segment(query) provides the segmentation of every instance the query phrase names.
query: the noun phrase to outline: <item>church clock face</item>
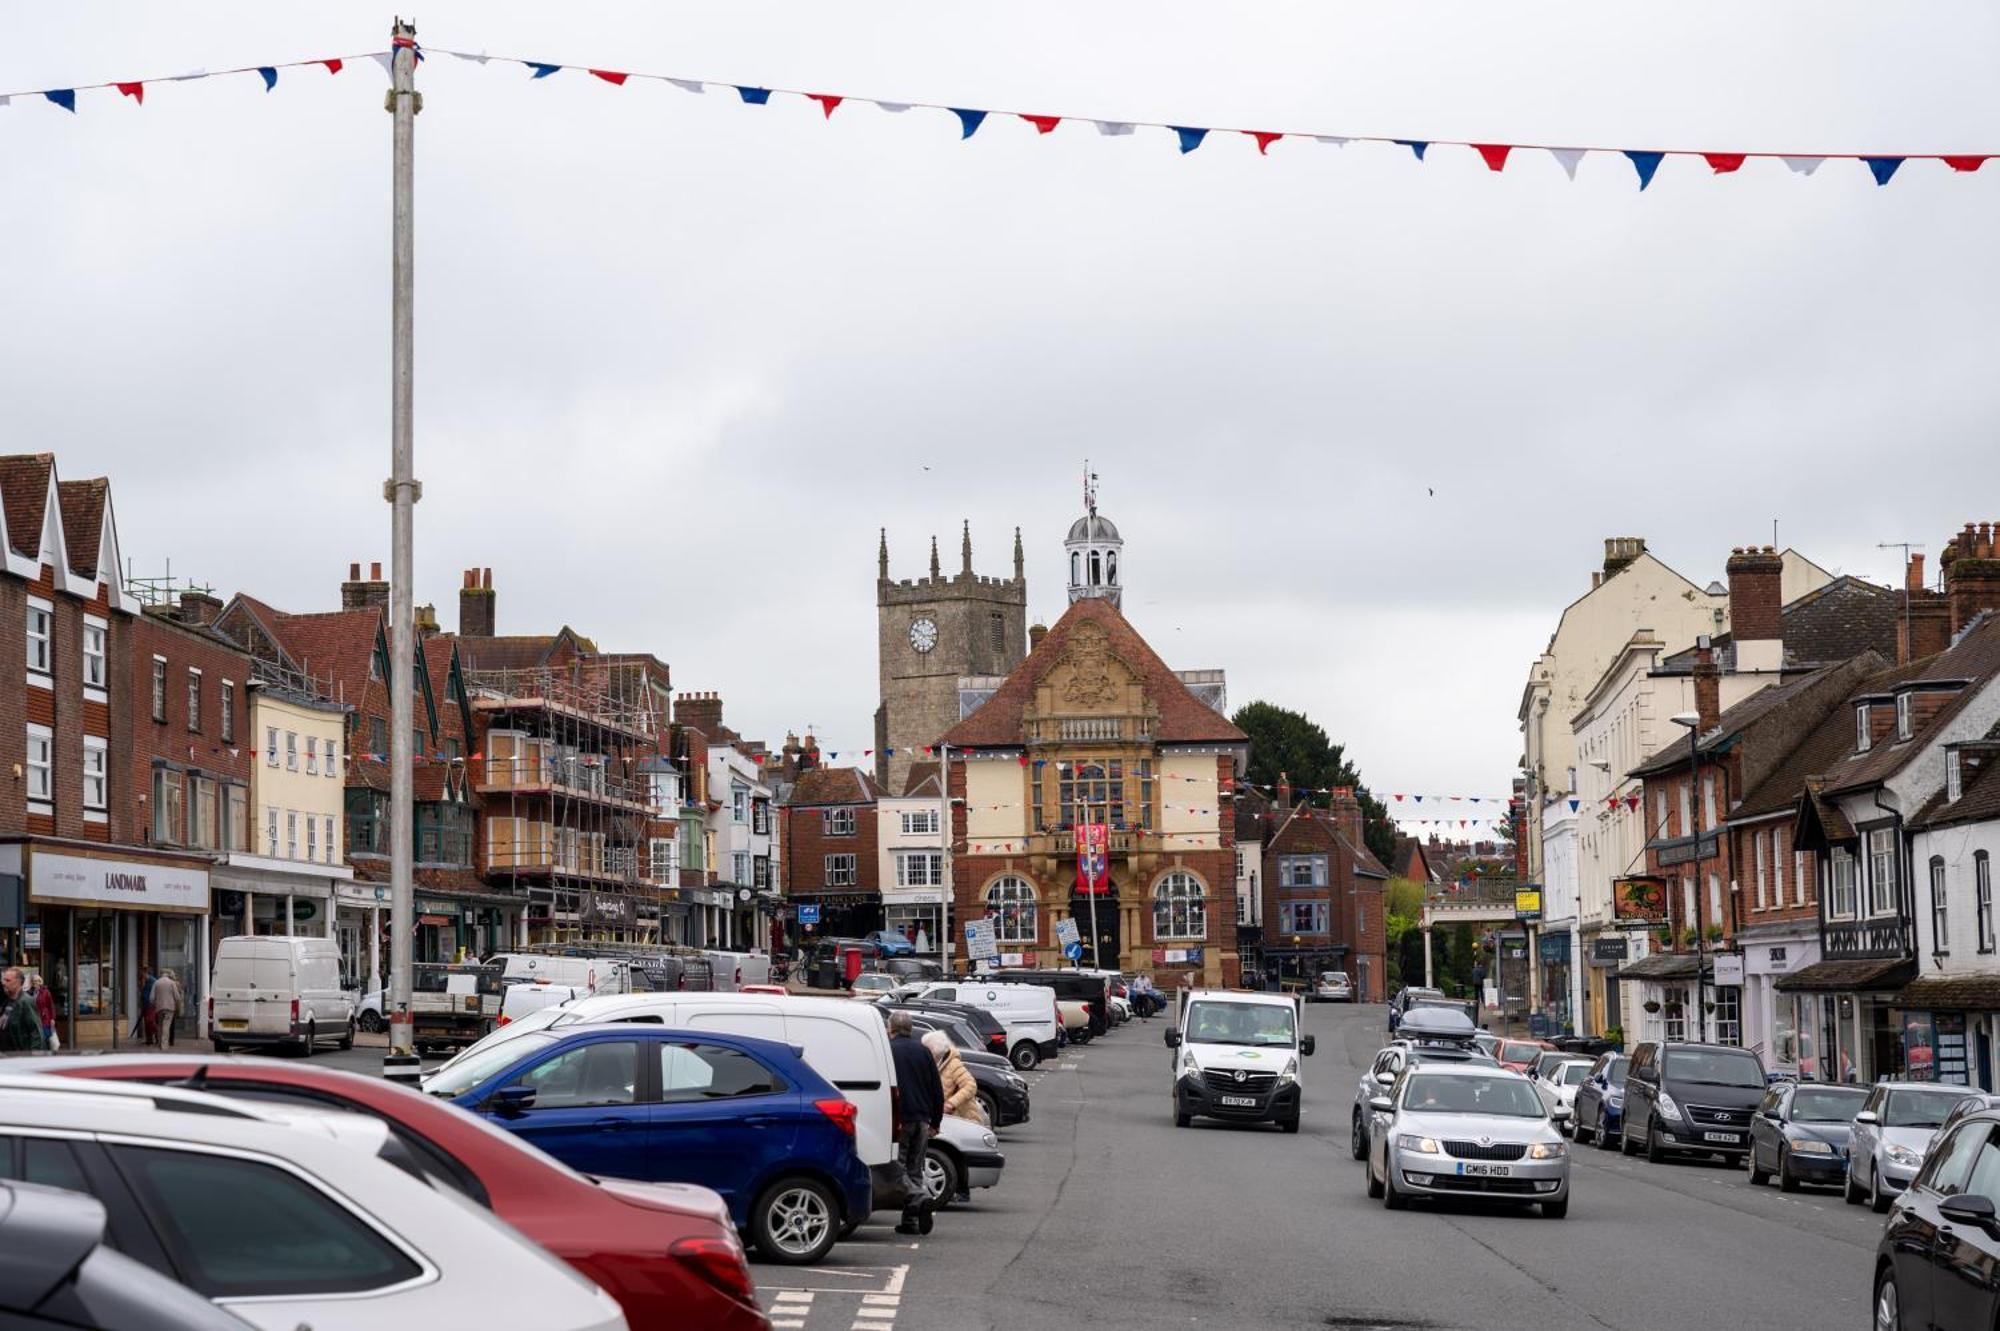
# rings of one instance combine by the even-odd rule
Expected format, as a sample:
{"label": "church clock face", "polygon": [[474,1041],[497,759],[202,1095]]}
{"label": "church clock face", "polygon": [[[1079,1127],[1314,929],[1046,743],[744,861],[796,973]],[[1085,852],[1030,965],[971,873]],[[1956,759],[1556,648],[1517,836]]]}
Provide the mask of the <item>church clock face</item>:
{"label": "church clock face", "polygon": [[925,616],[912,621],[908,633],[909,641],[914,650],[921,654],[930,652],[937,644],[938,638],[937,626],[932,618]]}

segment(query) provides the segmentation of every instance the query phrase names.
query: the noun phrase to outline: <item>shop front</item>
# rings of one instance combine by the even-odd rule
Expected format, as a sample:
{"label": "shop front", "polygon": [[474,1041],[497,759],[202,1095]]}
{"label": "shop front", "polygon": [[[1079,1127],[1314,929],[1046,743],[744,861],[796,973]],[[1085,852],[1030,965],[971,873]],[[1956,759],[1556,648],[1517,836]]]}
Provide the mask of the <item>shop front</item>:
{"label": "shop front", "polygon": [[389,886],[385,884],[349,880],[335,884],[335,935],[340,947],[343,971],[368,993],[380,989],[388,968],[386,954],[389,935],[386,929],[391,907]]}
{"label": "shop front", "polygon": [[947,933],[944,927],[944,893],[942,888],[887,889],[881,894],[883,927],[908,939],[920,955],[935,955]]}
{"label": "shop front", "polygon": [[794,892],[788,899],[796,925],[795,940],[809,946],[814,939],[829,937],[858,938],[886,926],[886,896],[871,892],[838,891],[827,893]]}
{"label": "shop front", "polygon": [[1544,1010],[1550,1021],[1551,1029],[1556,1032],[1572,1032],[1576,1029],[1572,1001],[1571,981],[1572,965],[1572,933],[1567,925],[1546,926],[1537,934],[1537,960],[1541,970],[1540,989]]}
{"label": "shop front", "polygon": [[1626,1024],[1622,987],[1614,977],[1616,969],[1632,959],[1633,937],[1619,930],[1605,930],[1583,937],[1585,959],[1583,993],[1584,1010],[1577,1023],[1578,1033],[1602,1035],[1613,1030],[1624,1031]]}
{"label": "shop front", "polygon": [[1780,1009],[1778,1020],[1790,1022],[1799,1047],[1798,1072],[1805,1079],[1867,1084],[1884,1077],[1901,1077],[1906,1066],[1901,992],[1915,977],[1915,963],[1908,959],[1824,959],[1776,979],[1773,987],[1780,1000],[1793,999],[1790,1011]]}
{"label": "shop front", "polygon": [[[1761,1054],[1768,1070],[1814,1080],[1804,1069],[1818,1066],[1819,1024],[1814,997],[1779,991],[1776,984],[1783,978],[1819,961],[1818,936],[1808,920],[1803,930],[1794,925],[1780,928],[1746,928],[1737,935],[1742,947],[1744,1043]],[[1800,1014],[1803,1003],[1806,1015],[1802,1022]]]}
{"label": "shop front", "polygon": [[57,1034],[68,1048],[103,1049],[137,1045],[143,970],[172,969],[185,994],[176,1032],[192,1035],[208,991],[210,860],[99,844],[35,838],[0,844],[0,879],[17,878],[23,889],[18,927],[8,930],[6,962],[41,974],[55,1001]]}
{"label": "shop front", "polygon": [[1901,1012],[1906,1075],[1909,1079],[1955,1084],[1990,1092],[1995,1087],[1996,1012],[2000,1012],[2000,975],[1932,975],[1915,979],[1896,995]]}

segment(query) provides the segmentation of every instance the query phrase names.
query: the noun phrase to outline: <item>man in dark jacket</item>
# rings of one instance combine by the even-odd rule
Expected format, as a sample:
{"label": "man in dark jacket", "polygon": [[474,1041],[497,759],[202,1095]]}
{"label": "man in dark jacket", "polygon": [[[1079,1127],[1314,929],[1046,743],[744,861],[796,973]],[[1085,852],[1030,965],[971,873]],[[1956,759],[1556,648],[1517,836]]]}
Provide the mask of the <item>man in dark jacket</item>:
{"label": "man in dark jacket", "polygon": [[907,1012],[891,1012],[888,1023],[891,1051],[896,1076],[901,1160],[911,1185],[896,1232],[903,1234],[926,1234],[931,1231],[933,1206],[923,1185],[926,1149],[943,1118],[945,1094],[934,1057],[915,1036],[912,1020]]}
{"label": "man in dark jacket", "polygon": [[24,993],[24,975],[18,967],[7,967],[0,975],[0,1052],[38,1051],[47,1048],[43,1039],[41,1021],[32,999]]}

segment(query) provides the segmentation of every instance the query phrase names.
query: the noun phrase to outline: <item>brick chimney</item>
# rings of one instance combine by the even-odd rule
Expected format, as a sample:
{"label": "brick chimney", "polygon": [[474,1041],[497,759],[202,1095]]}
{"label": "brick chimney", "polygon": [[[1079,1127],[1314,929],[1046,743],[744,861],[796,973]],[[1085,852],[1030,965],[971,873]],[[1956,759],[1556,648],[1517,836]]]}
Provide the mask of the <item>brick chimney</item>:
{"label": "brick chimney", "polygon": [[435,605],[426,604],[413,607],[413,625],[420,639],[437,635],[441,630],[436,614]]}
{"label": "brick chimney", "polygon": [[460,595],[459,616],[459,632],[462,637],[494,637],[497,622],[495,596],[492,585],[490,568],[465,569]]}
{"label": "brick chimney", "polygon": [[382,565],[378,562],[371,563],[369,577],[362,579],[361,564],[351,563],[348,579],[341,586],[341,603],[344,610],[388,607],[390,596],[389,584],[382,576]]}
{"label": "brick chimney", "polygon": [[1714,652],[1705,636],[1699,640],[1697,659],[1692,671],[1695,710],[1699,718],[1699,731],[1705,734],[1718,726],[1721,712],[1720,699],[1720,670],[1714,658]]}
{"label": "brick chimney", "polygon": [[1607,579],[1628,566],[1647,551],[1644,537],[1605,537],[1602,576]]}
{"label": "brick chimney", "polygon": [[1028,631],[1030,652],[1037,650],[1048,633],[1047,625],[1037,623],[1030,626]]}
{"label": "brick chimney", "polygon": [[2000,560],[1995,553],[1995,523],[1968,523],[1942,555],[1946,599],[1949,603],[1950,633],[1955,636],[1983,611],[2000,611]]}
{"label": "brick chimney", "polygon": [[1726,564],[1732,635],[1735,647],[1735,668],[1739,671],[1773,671],[1783,668],[1782,592],[1783,558],[1772,546],[1735,548]]}
{"label": "brick chimney", "polygon": [[723,701],[716,692],[680,693],[674,703],[674,722],[695,730],[710,738],[717,736],[722,728],[723,716]]}
{"label": "brick chimney", "polygon": [[219,617],[223,608],[222,602],[210,593],[193,589],[181,591],[179,599],[179,621],[188,625],[212,625]]}
{"label": "brick chimney", "polygon": [[1951,609],[1946,596],[1925,587],[1925,555],[1912,552],[1906,571],[1905,589],[1906,605],[1905,613],[1897,622],[1897,660],[1904,664],[1941,652],[1949,646],[1951,633]]}
{"label": "brick chimney", "polygon": [[1280,772],[1276,787],[1277,800],[1280,807],[1288,811],[1292,806],[1293,790],[1287,773]]}
{"label": "brick chimney", "polygon": [[1353,788],[1337,787],[1331,791],[1330,808],[1337,829],[1344,838],[1357,848],[1363,847],[1363,818],[1361,806]]}

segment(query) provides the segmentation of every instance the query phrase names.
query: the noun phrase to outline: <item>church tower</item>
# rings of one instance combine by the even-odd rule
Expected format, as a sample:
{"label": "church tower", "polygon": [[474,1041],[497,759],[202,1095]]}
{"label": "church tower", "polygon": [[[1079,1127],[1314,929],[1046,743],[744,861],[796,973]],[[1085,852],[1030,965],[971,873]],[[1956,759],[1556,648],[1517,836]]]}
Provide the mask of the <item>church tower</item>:
{"label": "church tower", "polygon": [[886,793],[901,794],[911,763],[926,760],[922,750],[960,720],[960,679],[1006,675],[1027,655],[1025,556],[1018,528],[1014,534],[1012,578],[980,576],[974,572],[969,522],[962,529],[960,570],[949,578],[942,574],[936,537],[932,537],[928,577],[892,581],[885,529],[878,550],[878,594],[879,704],[875,721],[875,774]]}
{"label": "church tower", "polygon": [[1097,477],[1086,464],[1084,497],[1086,512],[1071,525],[1065,545],[1069,569],[1068,598],[1071,603],[1087,598],[1108,599],[1114,607],[1122,608],[1122,540],[1115,525],[1097,511]]}

